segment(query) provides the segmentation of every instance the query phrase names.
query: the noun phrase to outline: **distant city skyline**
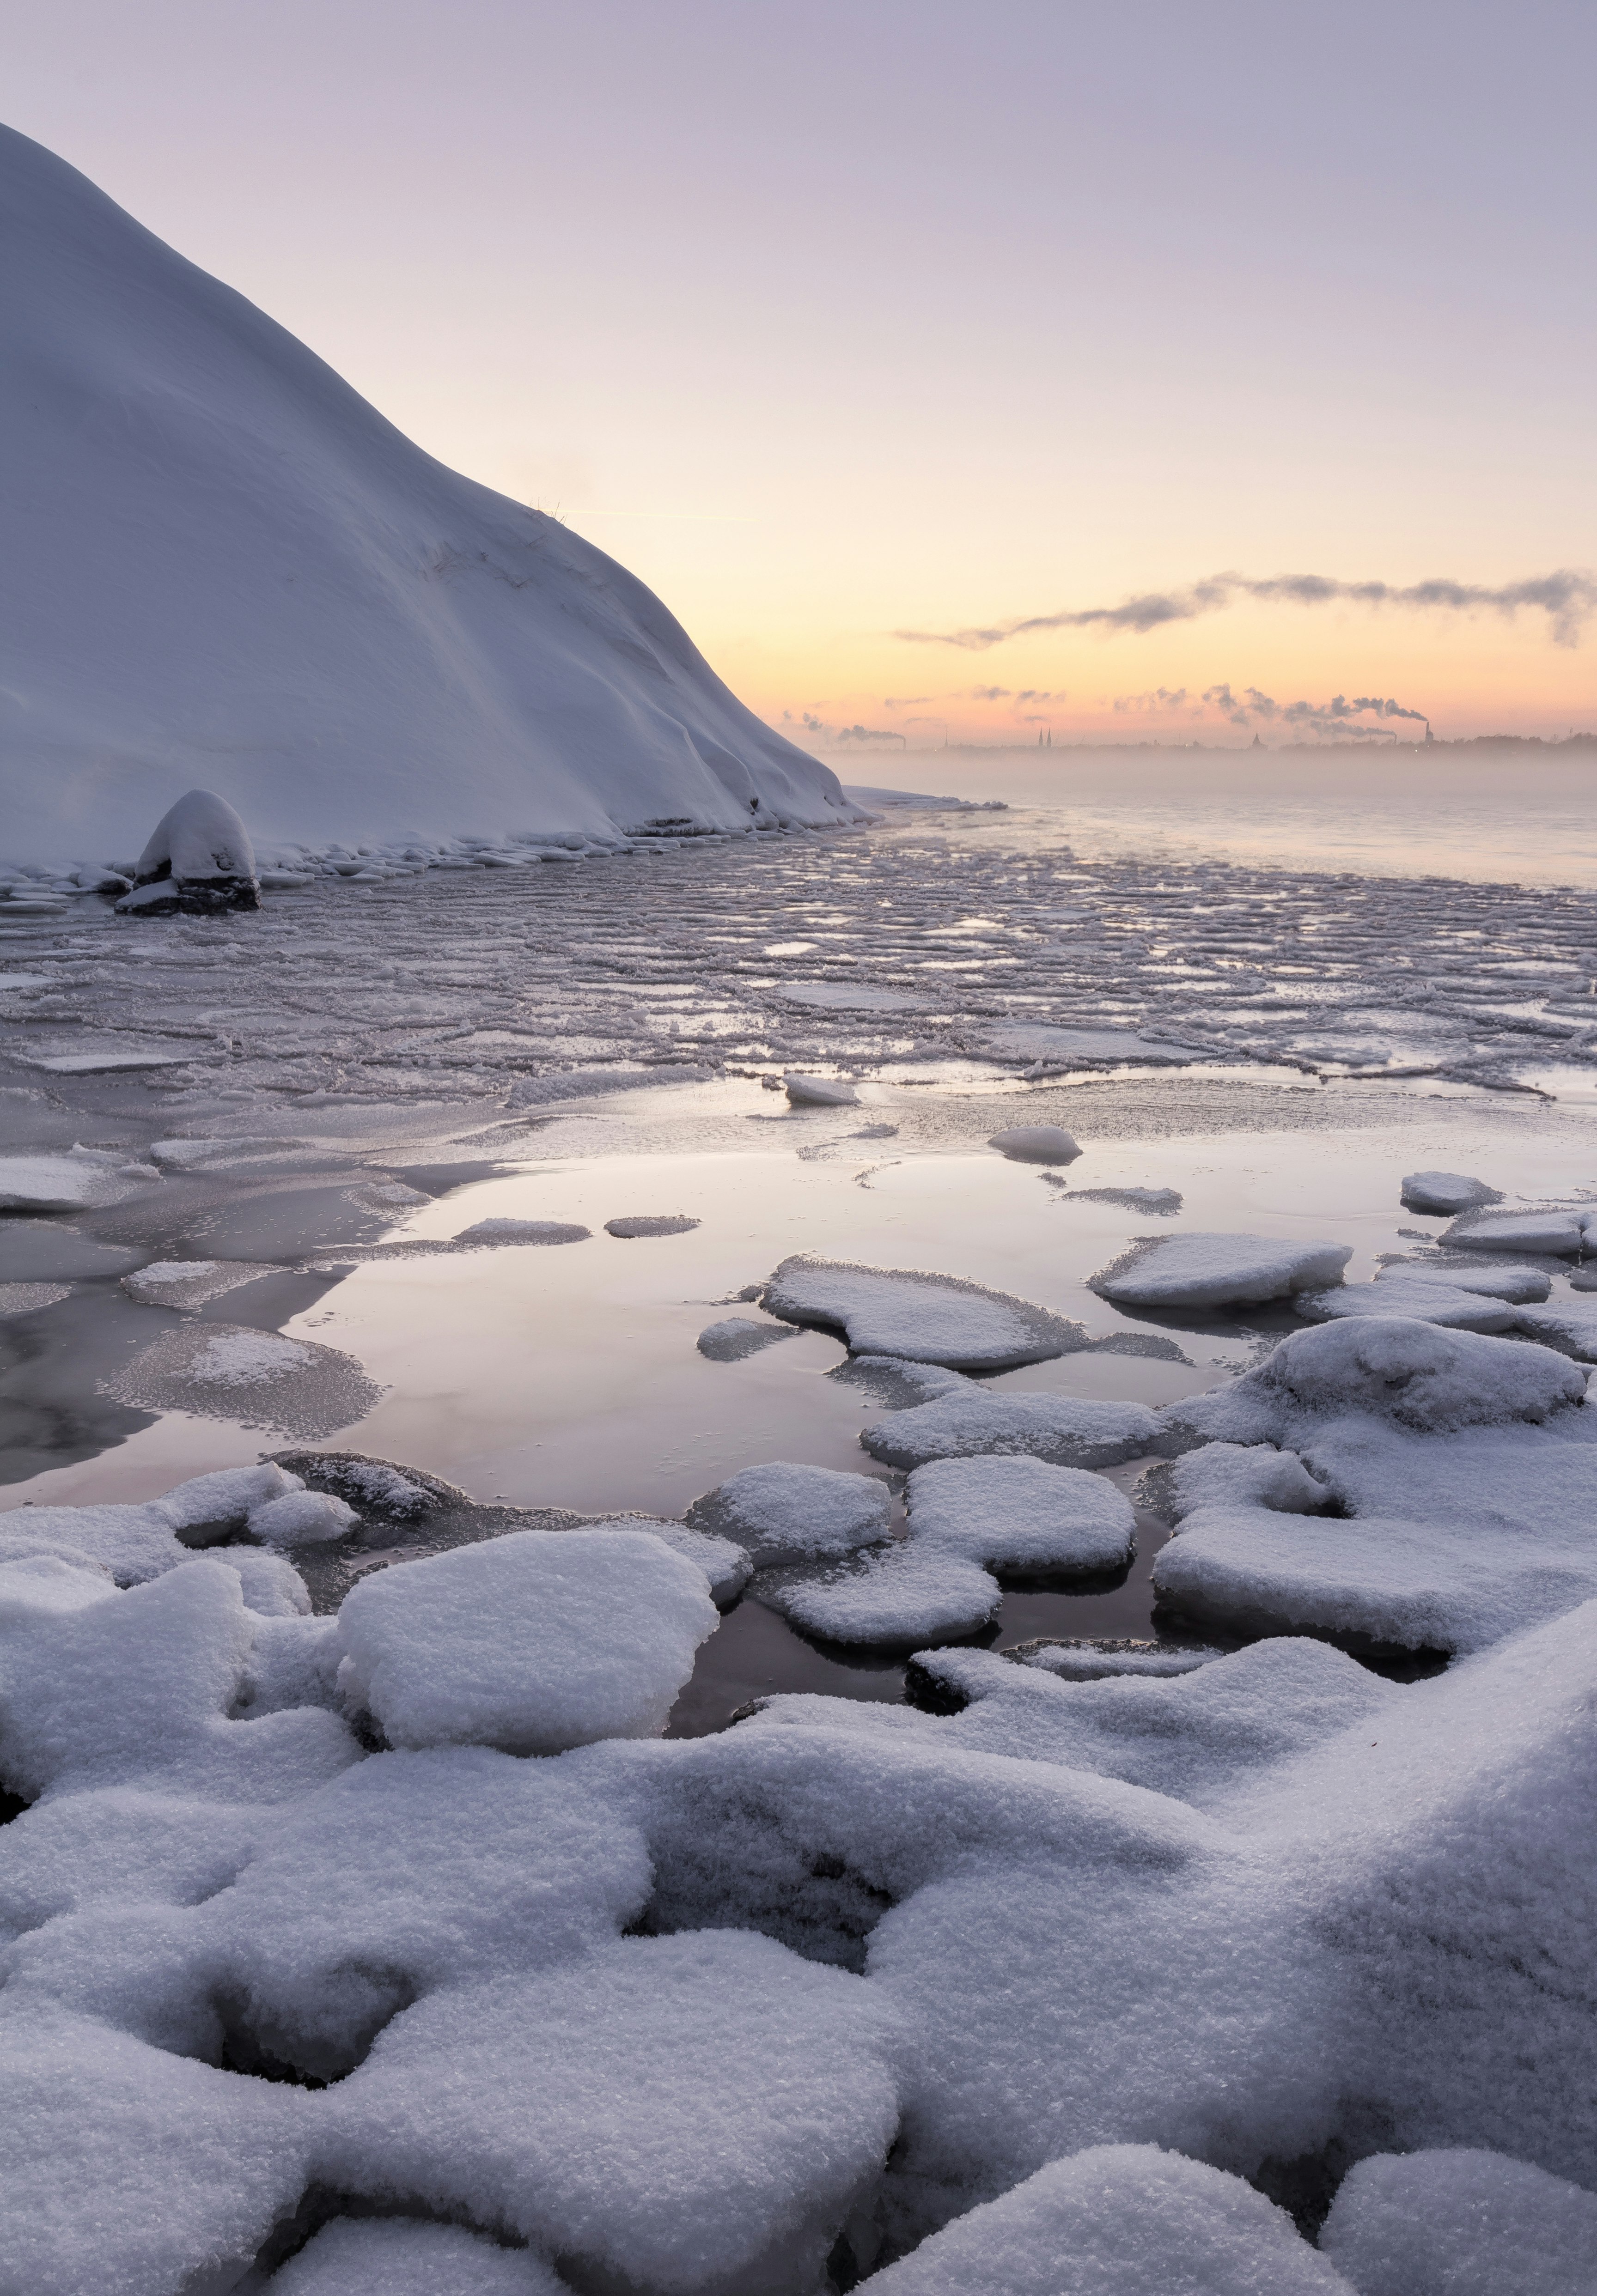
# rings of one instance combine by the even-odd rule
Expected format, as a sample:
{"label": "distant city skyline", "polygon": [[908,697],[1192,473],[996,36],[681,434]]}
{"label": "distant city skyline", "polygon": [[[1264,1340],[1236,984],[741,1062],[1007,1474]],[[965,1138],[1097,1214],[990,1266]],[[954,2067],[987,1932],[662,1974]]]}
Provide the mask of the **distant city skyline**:
{"label": "distant city skyline", "polygon": [[693,0],[671,12],[597,0],[580,12],[518,0],[282,0],[270,12],[218,8],[208,0],[62,0],[48,12],[5,5],[8,121],[78,167],[142,221],[291,328],[429,452],[487,484],[557,513],[654,587],[741,698],[801,742],[852,730],[949,742],[1341,738],[1349,728],[1559,735],[1597,721],[1597,467],[1590,422],[1593,14],[1576,4],[1345,6],[1332,19],[1268,6],[834,5],[781,12]]}

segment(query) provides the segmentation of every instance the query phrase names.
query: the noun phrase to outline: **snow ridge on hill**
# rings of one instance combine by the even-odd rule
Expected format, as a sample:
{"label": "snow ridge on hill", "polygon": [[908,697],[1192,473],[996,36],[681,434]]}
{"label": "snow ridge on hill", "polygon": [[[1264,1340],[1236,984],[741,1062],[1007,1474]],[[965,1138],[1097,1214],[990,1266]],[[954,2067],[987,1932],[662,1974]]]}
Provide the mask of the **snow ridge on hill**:
{"label": "snow ridge on hill", "polygon": [[702,831],[833,825],[861,818],[830,770],[767,728],[721,683],[658,598],[621,566],[560,524],[447,470],[409,441],[284,329],[157,240],[70,167],[27,138],[0,127],[0,425],[6,438],[0,594],[0,862],[98,862],[137,850],[173,799],[197,783],[235,805],[265,854],[356,840],[436,852],[457,839],[614,844],[651,824]]}

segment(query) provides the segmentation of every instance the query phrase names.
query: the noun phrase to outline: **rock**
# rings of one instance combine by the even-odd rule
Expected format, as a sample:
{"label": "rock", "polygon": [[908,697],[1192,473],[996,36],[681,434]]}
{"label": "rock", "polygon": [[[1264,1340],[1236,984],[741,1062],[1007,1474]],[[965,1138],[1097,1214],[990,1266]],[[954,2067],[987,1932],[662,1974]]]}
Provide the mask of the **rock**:
{"label": "rock", "polygon": [[158,824],[138,861],[134,889],[115,904],[119,914],[157,916],[177,914],[208,914],[259,907],[259,886],[249,835],[234,808],[213,792],[194,789],[177,800]]}

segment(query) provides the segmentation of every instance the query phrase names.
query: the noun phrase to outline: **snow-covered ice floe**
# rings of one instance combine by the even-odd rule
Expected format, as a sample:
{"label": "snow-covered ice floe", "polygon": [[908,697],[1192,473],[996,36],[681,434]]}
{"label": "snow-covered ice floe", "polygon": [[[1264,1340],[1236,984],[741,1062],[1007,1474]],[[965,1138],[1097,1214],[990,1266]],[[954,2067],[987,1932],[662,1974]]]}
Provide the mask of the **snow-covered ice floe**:
{"label": "snow-covered ice floe", "polygon": [[1132,1552],[1135,1519],[1129,1501],[1100,1476],[1024,1456],[938,1460],[912,1472],[907,1484],[908,1537],[859,1555],[852,1564],[788,1580],[770,1591],[766,1598],[797,1626],[844,1644],[907,1645],[974,1631],[996,1614],[1002,1595],[996,1571],[1077,1577],[1124,1570]]}
{"label": "snow-covered ice floe", "polygon": [[836,1556],[883,1539],[890,1528],[891,1501],[887,1484],[880,1479],[803,1464],[775,1462],[742,1471],[695,1501],[686,1518],[690,1526],[738,1544],[757,1569],[802,1557]]}
{"label": "snow-covered ice floe", "polygon": [[931,1461],[993,1455],[1032,1457],[1057,1465],[1099,1469],[1158,1452],[1165,1439],[1164,1424],[1157,1413],[1140,1404],[1073,1397],[992,1392],[971,1382],[868,1425],[861,1431],[860,1443],[872,1456],[892,1466],[913,1469]]}
{"label": "snow-covered ice floe", "polygon": [[161,1178],[158,1170],[120,1154],[76,1146],[67,1153],[0,1156],[0,1212],[55,1213],[84,1210],[114,1205]]}
{"label": "snow-covered ice floe", "polygon": [[[1385,1680],[1325,1643],[1287,1638],[1087,1679],[980,1650],[927,1653],[946,1710],[788,1695],[718,1737],[649,1736],[712,1612],[704,1573],[642,1528],[523,1534],[374,1571],[329,1619],[253,1609],[227,1546],[197,1558],[173,1539],[174,1514],[280,1504],[281,1470],[254,1469],[168,1496],[159,1575],[119,1590],[87,1550],[0,1559],[0,1781],[32,1805],[0,1830],[0,2090],[7,2269],[29,2296],[179,2296],[261,2269],[284,2290],[638,2288],[673,2296],[816,2296],[827,2273],[906,2292],[1099,2288],[1337,2292],[1551,2290],[1587,2247],[1593,2120],[1584,1981],[1597,1913],[1589,1775],[1597,1753],[1597,1603],[1552,1619],[1412,1685]],[[1531,1349],[1420,1327],[1410,1411],[1457,1442],[1518,1411],[1579,1416]],[[1312,1504],[1316,1480],[1280,1451],[1217,1443],[1165,1471],[1231,1495]],[[984,1505],[969,1476],[928,1476],[919,1534],[973,1546],[1000,1511],[1041,1519],[1007,1461]],[[1272,1358],[1390,1345],[1387,1324],[1307,1331]],[[424,1745],[375,1752],[348,1725],[353,1709]],[[1317,2253],[1266,2194],[1314,2223],[1351,2162]],[[1526,1358],[1531,1384],[1493,1405],[1496,1353]],[[1306,1410],[1330,1374],[1275,1382]],[[498,1748],[543,1741],[569,1750],[527,1760]]]}
{"label": "snow-covered ice floe", "polygon": [[1196,1308],[1262,1303],[1335,1283],[1352,1255],[1352,1247],[1325,1242],[1303,1243],[1277,1238],[1195,1233],[1136,1240],[1124,1255],[1091,1278],[1091,1288],[1116,1305],[1162,1308]]}
{"label": "snow-covered ice floe", "polygon": [[184,1309],[196,1308],[264,1276],[283,1272],[271,1264],[210,1260],[155,1261],[121,1278],[121,1287],[130,1298],[141,1304]]}
{"label": "snow-covered ice floe", "polygon": [[753,1318],[734,1316],[720,1320],[707,1326],[699,1333],[696,1344],[699,1352],[710,1359],[721,1362],[738,1362],[761,1351],[772,1343],[796,1336],[795,1327],[778,1324],[761,1323]]}
{"label": "snow-covered ice floe", "polygon": [[1581,1205],[1518,1212],[1468,1211],[1454,1220],[1438,1239],[1444,1246],[1478,1250],[1507,1250],[1563,1257],[1580,1255],[1587,1248],[1597,1250],[1597,1206]]}
{"label": "snow-covered ice floe", "polygon": [[1185,1615],[1245,1633],[1313,1632],[1412,1650],[1478,1651],[1597,1596],[1597,1543],[1590,1532],[1597,1486],[1597,1416],[1585,1406],[1585,1373],[1552,1349],[1401,1318],[1338,1320],[1290,1337],[1264,1364],[1227,1390],[1172,1406],[1161,1416],[1166,1446],[1214,1445],[1181,1460],[1167,1480],[1181,1529],[1156,1559],[1153,1581],[1160,1599]]}
{"label": "snow-covered ice floe", "polygon": [[768,1313],[792,1323],[841,1331],[852,1352],[908,1358],[963,1371],[1005,1369],[1063,1355],[1087,1343],[1083,1326],[1020,1300],[960,1279],[926,1273],[877,1269],[800,1254],[781,1262],[761,1292],[760,1304]]}
{"label": "snow-covered ice floe", "polygon": [[332,1433],[366,1416],[383,1394],[353,1357],[319,1343],[215,1322],[199,1322],[163,1334],[139,1351],[124,1369],[104,1382],[106,1392],[137,1408],[181,1411],[265,1426],[311,1440]]}
{"label": "snow-covered ice floe", "polygon": [[1436,1170],[1426,1170],[1406,1175],[1401,1182],[1400,1198],[1404,1208],[1420,1214],[1454,1216],[1478,1207],[1502,1201],[1501,1192],[1476,1177]]}

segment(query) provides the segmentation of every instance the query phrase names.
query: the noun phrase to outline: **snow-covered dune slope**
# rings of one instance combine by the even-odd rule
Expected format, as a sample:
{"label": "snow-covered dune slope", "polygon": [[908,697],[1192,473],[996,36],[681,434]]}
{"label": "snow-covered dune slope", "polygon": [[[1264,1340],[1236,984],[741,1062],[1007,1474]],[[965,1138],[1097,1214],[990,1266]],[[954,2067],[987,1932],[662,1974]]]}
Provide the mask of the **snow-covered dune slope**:
{"label": "snow-covered dune slope", "polygon": [[262,845],[576,831],[601,838],[669,816],[712,829],[856,819],[832,772],[763,726],[719,681],[676,620],[642,583],[558,523],[451,472],[415,447],[285,330],[158,241],[72,168],[30,140],[0,127],[0,428],[7,440],[0,504],[0,860],[103,859],[135,850],[169,802],[195,783],[228,798]]}

